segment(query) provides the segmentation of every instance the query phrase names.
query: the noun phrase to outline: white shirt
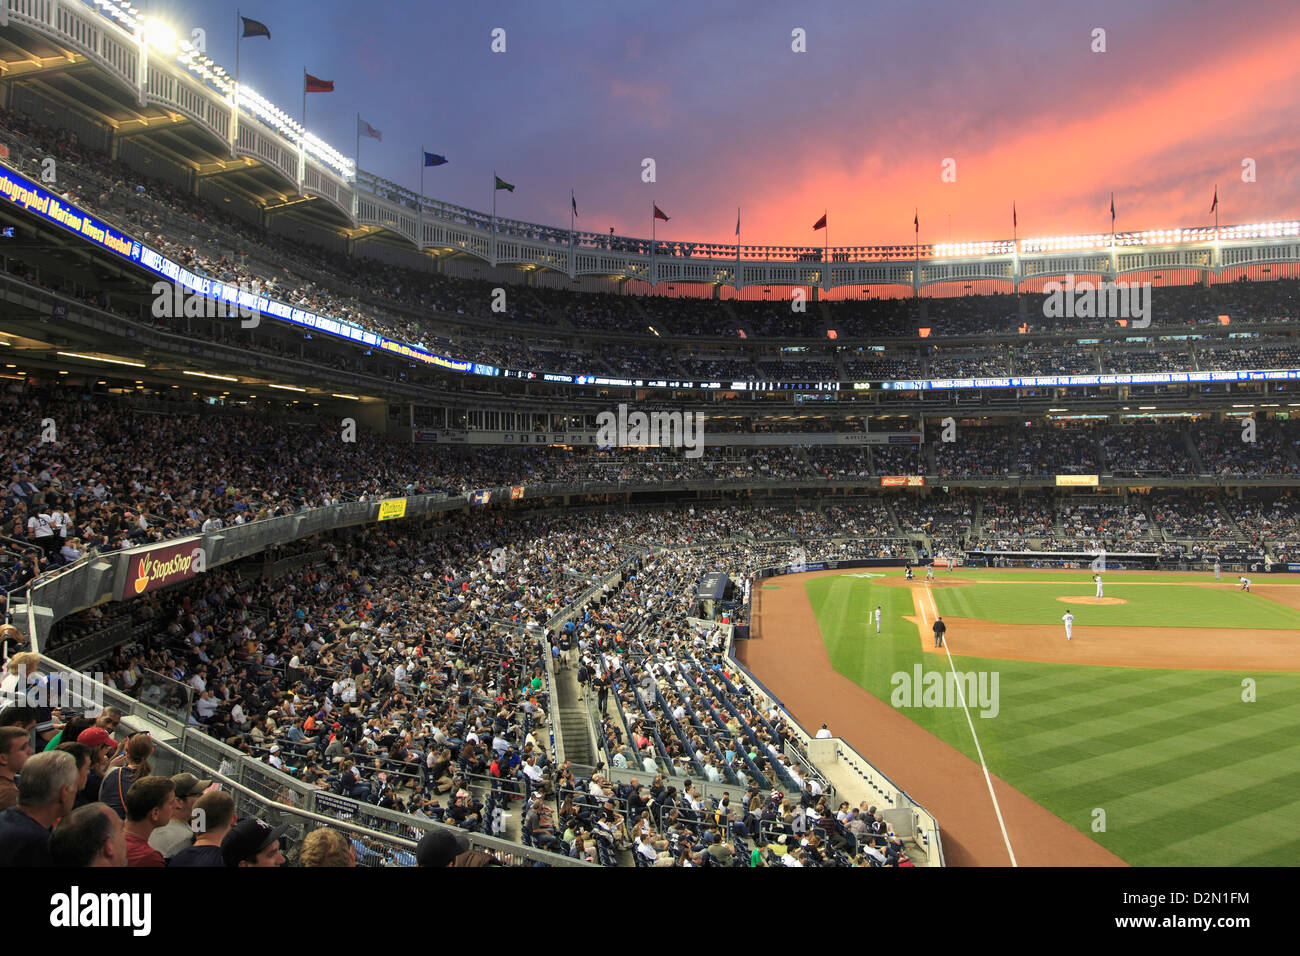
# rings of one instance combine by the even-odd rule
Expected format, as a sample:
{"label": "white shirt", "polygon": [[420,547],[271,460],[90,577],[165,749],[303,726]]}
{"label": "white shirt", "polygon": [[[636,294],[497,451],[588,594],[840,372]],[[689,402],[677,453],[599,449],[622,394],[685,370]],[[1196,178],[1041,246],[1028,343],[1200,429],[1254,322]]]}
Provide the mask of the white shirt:
{"label": "white shirt", "polygon": [[1067,612],[1062,619],[1065,623],[1066,627],[1068,628],[1072,626],[1074,620],[1074,616],[1070,613]]}

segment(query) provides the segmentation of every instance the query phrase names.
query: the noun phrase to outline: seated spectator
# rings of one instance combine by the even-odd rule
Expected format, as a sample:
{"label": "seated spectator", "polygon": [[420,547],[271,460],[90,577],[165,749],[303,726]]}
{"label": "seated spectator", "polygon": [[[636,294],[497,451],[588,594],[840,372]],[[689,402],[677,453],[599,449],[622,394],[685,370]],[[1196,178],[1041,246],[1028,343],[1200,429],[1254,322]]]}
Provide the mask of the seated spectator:
{"label": "seated spectator", "polygon": [[6,810],[18,803],[18,788],[15,776],[22,771],[24,765],[33,754],[30,732],[20,727],[0,727],[0,811]]}
{"label": "seated spectator", "polygon": [[137,780],[149,775],[151,771],[149,759],[153,752],[152,737],[147,733],[139,733],[131,737],[127,742],[125,751],[109,762],[111,768],[105,776],[100,788],[99,799],[110,806],[122,817],[126,817],[125,795]]}
{"label": "seated spectator", "polygon": [[124,824],[110,806],[95,802],[77,808],[61,820],[51,833],[49,844],[50,855],[55,866],[72,867],[126,867],[128,854]]}

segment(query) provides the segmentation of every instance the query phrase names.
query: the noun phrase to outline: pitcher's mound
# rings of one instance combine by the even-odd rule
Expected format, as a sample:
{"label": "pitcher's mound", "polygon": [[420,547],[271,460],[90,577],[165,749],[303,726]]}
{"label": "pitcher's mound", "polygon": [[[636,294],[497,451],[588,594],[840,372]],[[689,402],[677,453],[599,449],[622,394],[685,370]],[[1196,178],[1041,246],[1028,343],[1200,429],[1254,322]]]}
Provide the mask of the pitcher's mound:
{"label": "pitcher's mound", "polygon": [[1103,597],[1057,597],[1056,600],[1068,604],[1091,605],[1118,605],[1127,604],[1126,600],[1122,599]]}

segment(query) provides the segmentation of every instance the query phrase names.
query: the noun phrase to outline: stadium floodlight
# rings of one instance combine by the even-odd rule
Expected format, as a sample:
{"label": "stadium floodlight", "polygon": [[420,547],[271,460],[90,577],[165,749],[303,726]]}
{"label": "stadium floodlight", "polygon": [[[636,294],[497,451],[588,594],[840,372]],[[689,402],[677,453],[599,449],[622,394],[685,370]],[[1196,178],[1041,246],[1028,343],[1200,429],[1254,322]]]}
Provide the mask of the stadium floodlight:
{"label": "stadium floodlight", "polygon": [[332,397],[342,399],[360,401],[360,397],[355,395],[336,393],[331,393]]}
{"label": "stadium floodlight", "polygon": [[140,368],[144,368],[148,366],[144,363],[127,360],[62,351],[57,351],[57,355],[91,361]]}
{"label": "stadium floodlight", "polygon": [[305,393],[307,390],[303,388],[291,386],[275,384],[268,384],[270,388],[282,390],[287,390],[300,393]]}
{"label": "stadium floodlight", "polygon": [[150,46],[162,53],[172,55],[178,53],[178,38],[175,30],[161,21],[150,17],[146,22],[144,35]]}
{"label": "stadium floodlight", "polygon": [[223,381],[235,382],[239,381],[238,377],[186,370],[182,370],[183,375],[199,377]]}

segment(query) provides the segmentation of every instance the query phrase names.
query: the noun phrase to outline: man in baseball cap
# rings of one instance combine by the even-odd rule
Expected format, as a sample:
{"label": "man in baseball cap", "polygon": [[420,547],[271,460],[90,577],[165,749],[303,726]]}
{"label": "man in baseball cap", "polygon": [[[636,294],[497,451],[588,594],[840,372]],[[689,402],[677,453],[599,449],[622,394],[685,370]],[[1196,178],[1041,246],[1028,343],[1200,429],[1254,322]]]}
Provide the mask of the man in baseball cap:
{"label": "man in baseball cap", "polygon": [[212,784],[212,780],[200,780],[190,772],[175,774],[171,779],[175,785],[175,797],[177,802],[173,810],[170,821],[164,826],[153,831],[149,838],[149,845],[169,859],[192,844],[195,835],[191,825],[194,806],[201,794]]}
{"label": "man in baseball cap", "polygon": [[246,819],[236,824],[222,841],[222,855],[227,867],[251,866],[256,867],[280,867],[286,860],[280,850],[280,839],[288,828],[287,824],[276,827],[256,819]]}

